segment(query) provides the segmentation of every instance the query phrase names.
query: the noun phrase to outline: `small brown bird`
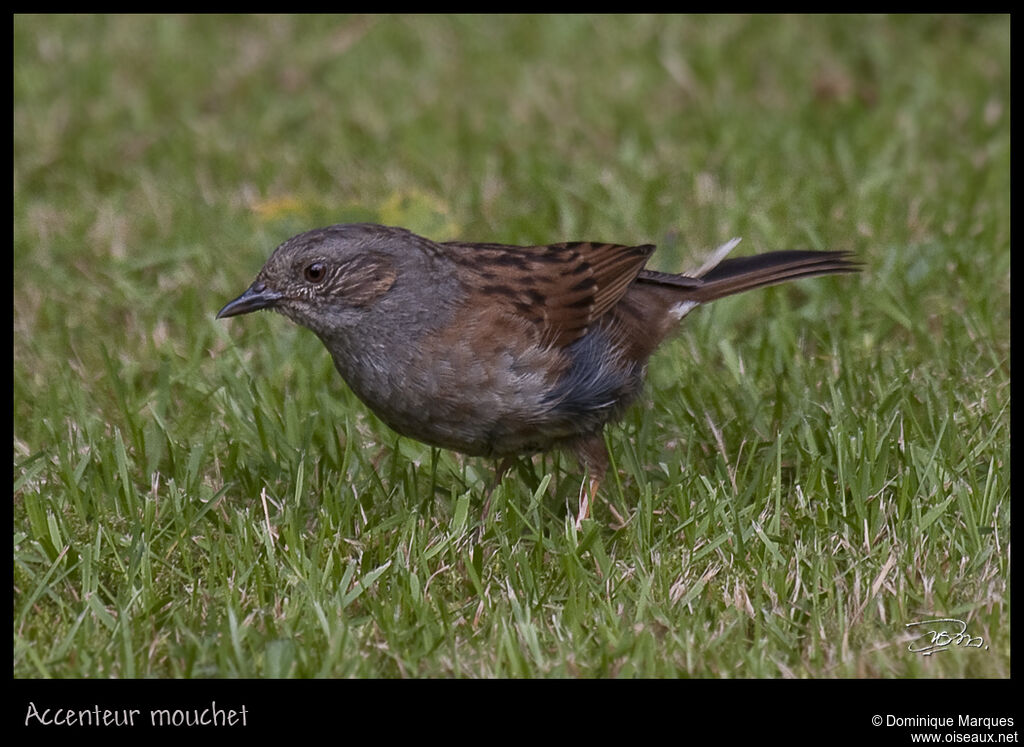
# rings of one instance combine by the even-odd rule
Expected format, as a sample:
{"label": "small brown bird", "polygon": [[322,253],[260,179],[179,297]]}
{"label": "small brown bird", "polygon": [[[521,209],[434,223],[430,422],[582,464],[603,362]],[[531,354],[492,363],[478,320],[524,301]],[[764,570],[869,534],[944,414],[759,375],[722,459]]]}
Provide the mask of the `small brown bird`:
{"label": "small brown bird", "polygon": [[327,347],[340,374],[360,399],[395,431],[423,442],[469,454],[501,458],[495,485],[519,456],[564,446],[575,455],[589,477],[581,491],[577,523],[584,519],[609,462],[601,429],[620,416],[641,391],[649,357],[689,311],[699,304],[755,288],[796,279],[859,270],[846,252],[782,251],[724,260],[739,238],[724,244],[693,277],[642,269],[656,247],[579,242],[534,246],[432,241],[404,229],[370,224],[345,224],[309,231],[287,240],[274,251],[248,290],[219,310],[218,319],[270,307],[313,331]]}

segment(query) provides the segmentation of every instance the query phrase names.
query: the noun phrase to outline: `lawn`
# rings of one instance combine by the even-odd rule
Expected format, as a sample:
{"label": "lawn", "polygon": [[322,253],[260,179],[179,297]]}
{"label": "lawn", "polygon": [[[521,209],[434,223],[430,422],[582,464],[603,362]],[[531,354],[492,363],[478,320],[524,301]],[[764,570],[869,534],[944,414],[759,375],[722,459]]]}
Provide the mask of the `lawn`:
{"label": "lawn", "polygon": [[[1004,678],[1010,675],[1010,27],[1009,17],[169,16],[14,17],[13,672],[16,678],[411,677]],[[715,245],[742,235],[736,254],[791,248],[852,250],[865,265],[862,275],[820,278],[754,292],[697,309],[651,362],[645,399],[605,435],[615,463],[589,521],[572,526],[581,475],[571,457],[554,453],[523,461],[497,488],[486,526],[478,518],[495,465],[397,437],[350,393],[316,336],[272,313],[215,321],[215,311],[246,288],[276,244],[307,228],[362,220],[404,226],[433,238],[524,243],[582,240],[659,244],[652,268],[692,270]],[[955,617],[986,647],[915,654],[922,621]]]}

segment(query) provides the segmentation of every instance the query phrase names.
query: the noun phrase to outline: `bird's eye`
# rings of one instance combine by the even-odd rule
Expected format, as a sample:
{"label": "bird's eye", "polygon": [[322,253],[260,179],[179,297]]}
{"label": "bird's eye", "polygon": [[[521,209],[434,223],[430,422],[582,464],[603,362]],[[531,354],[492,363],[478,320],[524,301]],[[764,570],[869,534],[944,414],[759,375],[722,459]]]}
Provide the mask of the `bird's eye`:
{"label": "bird's eye", "polygon": [[326,265],[321,262],[314,262],[307,266],[304,271],[304,276],[307,281],[311,283],[319,283],[323,281],[326,276]]}

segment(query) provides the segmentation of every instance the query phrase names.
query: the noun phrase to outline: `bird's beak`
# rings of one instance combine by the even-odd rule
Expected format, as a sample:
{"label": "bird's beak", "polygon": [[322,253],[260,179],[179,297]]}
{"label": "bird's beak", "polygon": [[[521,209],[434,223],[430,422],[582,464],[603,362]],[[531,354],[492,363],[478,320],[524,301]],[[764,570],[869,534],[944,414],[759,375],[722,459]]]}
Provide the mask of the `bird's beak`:
{"label": "bird's beak", "polygon": [[244,314],[274,306],[281,297],[279,293],[270,289],[261,281],[256,281],[240,296],[227,304],[217,313],[216,318],[221,318]]}

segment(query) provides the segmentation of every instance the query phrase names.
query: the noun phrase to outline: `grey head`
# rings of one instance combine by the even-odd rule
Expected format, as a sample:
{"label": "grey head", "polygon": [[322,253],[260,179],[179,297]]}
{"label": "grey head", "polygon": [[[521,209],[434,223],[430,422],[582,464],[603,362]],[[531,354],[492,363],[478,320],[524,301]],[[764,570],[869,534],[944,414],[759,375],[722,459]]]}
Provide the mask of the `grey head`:
{"label": "grey head", "polygon": [[310,231],[288,239],[274,251],[248,290],[218,311],[217,318],[239,315],[262,309],[271,309],[314,331],[334,353],[334,344],[352,344],[354,336],[371,336],[385,328],[390,336],[398,328],[410,333],[436,319],[437,307],[424,303],[428,299],[436,302],[437,294],[423,288],[424,279],[435,282],[450,296],[456,293],[453,273],[436,251],[436,244],[404,229],[363,223],[337,225]]}

